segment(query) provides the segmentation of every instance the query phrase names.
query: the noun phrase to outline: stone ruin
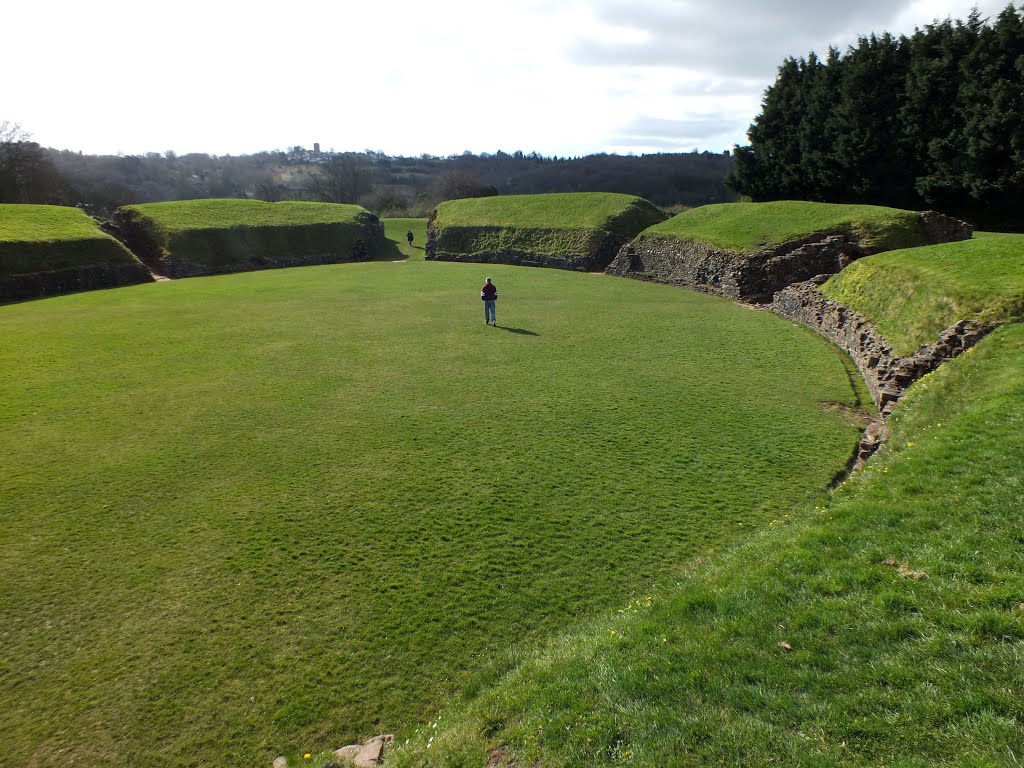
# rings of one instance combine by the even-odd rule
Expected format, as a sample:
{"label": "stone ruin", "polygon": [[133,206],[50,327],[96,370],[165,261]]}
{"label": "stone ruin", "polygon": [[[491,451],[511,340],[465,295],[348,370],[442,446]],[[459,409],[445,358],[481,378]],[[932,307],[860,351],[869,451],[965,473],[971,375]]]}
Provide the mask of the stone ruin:
{"label": "stone ruin", "polygon": [[[706,243],[692,242],[666,235],[644,234],[622,248],[607,270],[608,274],[672,284],[751,303],[769,304],[775,293],[792,284],[808,280],[818,275],[838,273],[854,260],[879,252],[879,248],[866,245],[855,233],[847,231],[827,231],[816,233],[751,254],[738,254]],[[928,244],[970,239],[972,232],[970,225],[939,213],[929,211],[919,214],[919,222]]]}
{"label": "stone ruin", "polygon": [[875,325],[862,315],[826,297],[817,288],[830,276],[822,275],[812,280],[786,287],[774,295],[771,310],[784,317],[807,326],[845,350],[853,359],[882,415],[887,416],[911,384],[937,368],[944,361],[955,357],[973,346],[996,326],[963,320],[944,330],[937,341],[923,346],[910,356],[897,356]]}
{"label": "stone ruin", "polygon": [[[881,251],[863,244],[853,232],[826,230],[749,255],[740,255],[703,243],[689,242],[666,235],[643,235],[622,248],[606,272],[615,275],[671,284],[770,307],[774,312],[808,326],[848,352],[859,369],[882,415],[886,416],[913,382],[977,343],[993,327],[965,321],[946,329],[936,343],[924,346],[911,356],[896,356],[875,325],[861,315],[825,297],[816,288],[856,259]],[[970,239],[973,229],[966,223],[933,211],[919,213],[919,224],[927,242],[933,244]],[[860,458],[865,458],[880,444],[882,431],[875,429],[867,431]]]}

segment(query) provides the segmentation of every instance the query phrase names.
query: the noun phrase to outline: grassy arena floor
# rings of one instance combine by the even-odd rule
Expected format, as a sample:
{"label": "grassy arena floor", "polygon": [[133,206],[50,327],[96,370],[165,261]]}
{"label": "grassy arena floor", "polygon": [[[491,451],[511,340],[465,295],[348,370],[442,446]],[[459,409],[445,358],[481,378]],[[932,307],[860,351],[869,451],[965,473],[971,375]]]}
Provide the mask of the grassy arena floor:
{"label": "grassy arena floor", "polygon": [[5,458],[0,480],[0,696],[0,738],[11,765],[261,766],[281,752],[316,751],[380,732],[411,728],[436,711],[478,671],[516,645],[527,647],[620,604],[821,493],[852,452],[858,430],[819,404],[856,400],[842,359],[807,330],[720,299],[656,285],[555,271],[487,266],[501,292],[497,329],[482,324],[480,267],[409,261],[305,268],[177,281],[0,307],[0,438]]}
{"label": "grassy arena floor", "polygon": [[890,418],[891,440],[865,469],[819,505],[794,509],[721,556],[709,558],[677,581],[629,600],[599,619],[573,630],[469,688],[466,700],[419,730],[390,763],[396,767],[475,768],[480,765],[590,768],[626,764],[645,768],[722,766],[893,767],[907,768],[1019,766],[1024,742],[1024,572],[1021,567],[1024,486],[1024,323],[1003,327],[914,386]]}

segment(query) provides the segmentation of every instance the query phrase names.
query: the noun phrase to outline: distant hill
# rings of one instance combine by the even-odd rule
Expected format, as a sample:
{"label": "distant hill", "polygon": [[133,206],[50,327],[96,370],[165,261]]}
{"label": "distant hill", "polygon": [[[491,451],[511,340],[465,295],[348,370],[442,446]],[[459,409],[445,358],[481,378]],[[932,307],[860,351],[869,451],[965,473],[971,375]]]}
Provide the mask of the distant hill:
{"label": "distant hill", "polygon": [[[598,154],[575,158],[545,157],[532,152],[465,154],[449,156],[391,157],[379,152],[323,153],[294,148],[288,152],[277,151],[238,156],[184,155],[149,153],[139,156],[97,156],[50,148],[43,153],[54,173],[53,194],[69,205],[82,205],[104,216],[122,205],[202,198],[254,198],[268,201],[303,200],[360,204],[383,216],[426,216],[432,207],[443,200],[493,194],[529,194],[559,192],[614,192],[642,197],[660,206],[692,206],[733,201],[737,197],[724,183],[735,162],[729,154],[696,153],[625,156]],[[335,160],[351,175],[338,187],[323,183]]]}

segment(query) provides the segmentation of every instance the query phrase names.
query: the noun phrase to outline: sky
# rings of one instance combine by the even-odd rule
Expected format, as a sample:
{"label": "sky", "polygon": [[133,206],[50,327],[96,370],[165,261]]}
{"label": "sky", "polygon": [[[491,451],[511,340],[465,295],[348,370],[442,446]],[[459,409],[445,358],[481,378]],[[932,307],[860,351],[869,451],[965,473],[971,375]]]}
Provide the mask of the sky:
{"label": "sky", "polygon": [[3,15],[6,74],[0,93],[0,121],[16,122],[42,146],[101,154],[165,152],[236,155],[301,146],[340,151],[375,150],[398,156],[524,151],[565,158],[595,153],[718,152],[747,143],[746,132],[784,59],[847,46],[871,32],[908,33],[937,19],[965,19],[976,4],[983,17],[996,17],[1008,0],[788,0],[399,0],[293,0],[271,4],[262,0],[7,0]]}

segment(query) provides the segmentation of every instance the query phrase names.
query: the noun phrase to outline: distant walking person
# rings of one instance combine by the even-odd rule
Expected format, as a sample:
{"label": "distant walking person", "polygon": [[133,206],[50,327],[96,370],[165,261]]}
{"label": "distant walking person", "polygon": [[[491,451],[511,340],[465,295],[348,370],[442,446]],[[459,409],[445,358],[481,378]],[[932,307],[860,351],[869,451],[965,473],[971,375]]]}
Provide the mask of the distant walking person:
{"label": "distant walking person", "polygon": [[485,317],[485,324],[493,324],[496,328],[496,302],[498,295],[496,287],[492,282],[491,278],[487,277],[484,285],[481,290],[480,297],[484,301]]}
{"label": "distant walking person", "polygon": [[407,233],[407,239],[410,249],[412,246],[414,236],[411,230],[410,229]]}

